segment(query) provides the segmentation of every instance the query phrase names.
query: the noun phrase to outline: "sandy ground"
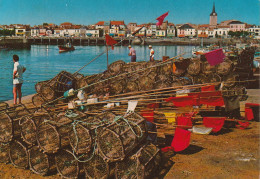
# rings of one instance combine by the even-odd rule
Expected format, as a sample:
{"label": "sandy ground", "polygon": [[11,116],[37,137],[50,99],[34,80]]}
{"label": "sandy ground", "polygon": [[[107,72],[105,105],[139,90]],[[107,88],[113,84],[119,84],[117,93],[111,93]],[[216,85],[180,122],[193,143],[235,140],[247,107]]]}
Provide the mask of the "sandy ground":
{"label": "sandy ground", "polygon": [[[184,151],[177,153],[170,152],[163,154],[164,162],[162,163],[158,178],[172,179],[173,178],[179,179],[180,178],[243,178],[247,179],[250,178],[259,178],[260,170],[259,146],[260,140],[259,141],[260,133],[260,122],[252,121],[250,125],[250,128],[243,130],[235,128],[223,128],[219,134],[211,135],[207,135],[191,134],[191,145]],[[29,170],[18,169],[10,164],[0,164],[0,178],[7,179],[12,178],[17,179],[38,178],[36,179],[46,178],[44,179],[61,178],[57,175],[44,177],[34,174]],[[260,99],[259,95],[260,89],[248,89],[249,99],[245,102],[259,103]],[[243,109],[245,101],[241,105],[241,112]]]}

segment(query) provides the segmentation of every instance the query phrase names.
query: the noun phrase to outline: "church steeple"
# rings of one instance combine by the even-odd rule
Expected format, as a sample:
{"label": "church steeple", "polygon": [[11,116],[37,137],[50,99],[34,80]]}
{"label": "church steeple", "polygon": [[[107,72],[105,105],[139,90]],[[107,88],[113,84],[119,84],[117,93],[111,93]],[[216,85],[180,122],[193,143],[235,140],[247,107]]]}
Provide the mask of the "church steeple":
{"label": "church steeple", "polygon": [[211,13],[210,16],[216,15],[217,17],[217,13],[215,11],[215,1],[213,4],[213,8]]}
{"label": "church steeple", "polygon": [[210,27],[216,27],[217,25],[217,13],[215,11],[215,1],[213,4],[213,8],[211,13],[210,16],[210,22],[209,23]]}

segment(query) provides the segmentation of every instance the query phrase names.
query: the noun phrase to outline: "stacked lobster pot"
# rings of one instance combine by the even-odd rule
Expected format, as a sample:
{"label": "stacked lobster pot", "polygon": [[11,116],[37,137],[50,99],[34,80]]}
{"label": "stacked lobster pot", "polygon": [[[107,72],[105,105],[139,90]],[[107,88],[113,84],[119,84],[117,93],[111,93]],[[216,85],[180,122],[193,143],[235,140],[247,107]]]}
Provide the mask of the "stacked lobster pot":
{"label": "stacked lobster pot", "polygon": [[37,93],[32,99],[33,104],[38,107],[42,105],[43,103],[47,101],[51,101],[61,96],[63,96],[64,92],[65,92],[73,88],[74,90],[76,87],[76,82],[80,80],[82,76],[79,75],[81,74],[72,74],[66,71],[62,71],[56,76],[52,79],[51,80],[38,82],[35,86],[35,89]]}

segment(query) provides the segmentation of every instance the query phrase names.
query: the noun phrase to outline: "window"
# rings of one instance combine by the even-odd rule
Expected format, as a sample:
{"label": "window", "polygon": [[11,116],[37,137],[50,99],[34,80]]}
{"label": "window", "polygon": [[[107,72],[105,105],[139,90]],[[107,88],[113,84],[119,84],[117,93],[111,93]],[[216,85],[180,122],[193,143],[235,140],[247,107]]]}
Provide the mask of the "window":
{"label": "window", "polygon": [[162,35],[164,35],[164,32],[162,32]]}
{"label": "window", "polygon": [[192,31],[191,34],[192,36]]}
{"label": "window", "polygon": [[157,32],[158,37],[159,36],[159,32]]}

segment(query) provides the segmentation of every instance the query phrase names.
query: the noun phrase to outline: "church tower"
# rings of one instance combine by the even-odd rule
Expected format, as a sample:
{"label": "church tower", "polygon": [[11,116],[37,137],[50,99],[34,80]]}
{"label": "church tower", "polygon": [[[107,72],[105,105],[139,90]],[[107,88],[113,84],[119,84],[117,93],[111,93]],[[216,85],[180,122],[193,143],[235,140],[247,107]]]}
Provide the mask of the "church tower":
{"label": "church tower", "polygon": [[215,3],[213,3],[213,7],[212,11],[210,15],[210,22],[209,23],[210,27],[216,27],[217,25],[217,13],[215,11]]}

